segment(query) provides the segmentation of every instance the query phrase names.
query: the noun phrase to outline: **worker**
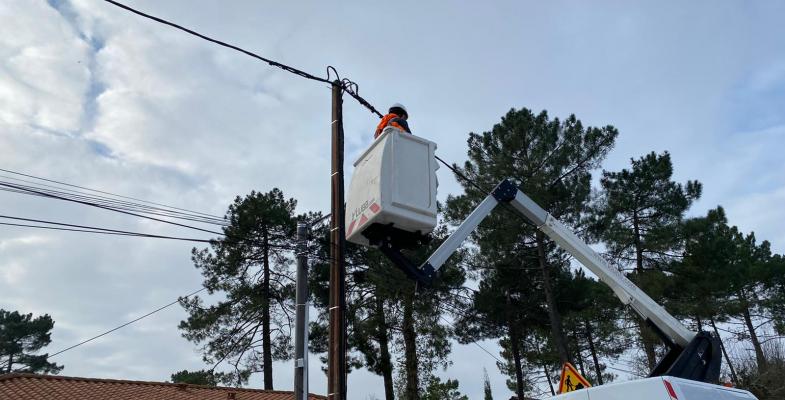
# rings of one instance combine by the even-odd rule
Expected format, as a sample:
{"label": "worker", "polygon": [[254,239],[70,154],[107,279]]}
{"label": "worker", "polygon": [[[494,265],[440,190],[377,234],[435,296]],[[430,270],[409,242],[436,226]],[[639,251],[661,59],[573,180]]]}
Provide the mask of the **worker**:
{"label": "worker", "polygon": [[407,121],[408,117],[408,114],[405,107],[399,103],[394,103],[389,109],[388,114],[383,117],[376,130],[374,138],[378,138],[386,127],[391,126],[411,134]]}

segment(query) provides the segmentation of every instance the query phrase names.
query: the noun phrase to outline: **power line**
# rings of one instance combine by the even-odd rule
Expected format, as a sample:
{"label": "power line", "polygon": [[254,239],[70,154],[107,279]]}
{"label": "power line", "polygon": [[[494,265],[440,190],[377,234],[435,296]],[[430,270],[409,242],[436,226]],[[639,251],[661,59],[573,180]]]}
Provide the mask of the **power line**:
{"label": "power line", "polygon": [[119,202],[109,199],[87,195],[70,193],[61,191],[42,188],[38,186],[33,186],[21,185],[0,180],[0,184],[7,184],[14,187],[0,187],[0,191],[22,194],[39,197],[52,197],[51,195],[58,196],[58,200],[73,200],[86,201],[116,210],[128,211],[142,214],[197,222],[212,225],[227,226],[227,222],[223,220],[211,219],[162,209],[152,208],[142,205],[136,205],[132,203]]}
{"label": "power line", "polygon": [[73,199],[32,189],[22,186],[0,182],[0,186],[11,188],[48,197],[76,203],[90,206],[129,215],[152,220],[164,223],[187,228],[208,233],[220,235],[224,235],[224,233],[219,232],[188,225],[144,215],[132,212],[117,209],[92,202]]}
{"label": "power line", "polygon": [[109,330],[61,350],[54,353],[48,356],[47,359],[51,358],[75,348],[90,342],[138,321],[148,317],[173,305],[179,303],[180,299],[186,299],[207,289],[206,287],[202,287],[202,288],[184,296],[180,297],[176,300],[139,317],[125,323]]}
{"label": "power line", "polygon": [[448,163],[438,156],[435,156],[435,158],[453,172],[457,176],[465,181],[469,183],[477,189],[484,193],[489,193],[491,192],[481,187],[475,182],[471,179],[466,176],[450,164]]}
{"label": "power line", "polygon": [[[25,224],[16,223],[0,222],[0,226],[7,226],[29,228],[49,230],[75,232],[111,235],[147,238],[160,239],[175,240],[204,243],[212,244],[217,242],[217,240],[202,239],[152,234],[137,232],[117,230],[105,228],[85,226],[53,222],[43,221],[41,222],[58,226],[52,226]],[[296,246],[291,246],[268,243],[267,246],[272,249],[277,249],[295,251],[297,250]],[[69,229],[68,225],[74,227]]]}
{"label": "power line", "polygon": [[322,78],[282,63],[269,59],[258,54],[234,45],[213,38],[159,17],[154,16],[113,0],[104,0],[106,2],[143,17],[174,28],[200,38],[207,41],[239,52],[264,62],[272,66],[276,67],[304,78],[332,85],[338,85],[347,93],[365,107],[378,116],[382,118],[382,114],[366,100],[359,95],[359,88],[357,84],[347,79],[340,79],[336,71],[336,81],[330,81],[330,69],[335,71],[334,67],[327,67],[327,78]]}
{"label": "power line", "polygon": [[184,27],[180,25],[158,17],[143,12],[113,0],[104,0],[106,2],[141,16],[180,30],[207,41],[242,53],[265,62],[271,66],[277,67],[286,71],[308,79],[330,84],[333,84],[327,79],[318,77],[301,70],[261,56],[257,54],[234,45],[218,40]]}
{"label": "power line", "polygon": [[19,188],[29,189],[33,189],[48,194],[52,194],[73,199],[90,201],[113,208],[172,218],[188,220],[217,225],[224,225],[228,223],[222,218],[206,216],[202,213],[194,212],[183,212],[176,209],[172,209],[154,206],[93,194],[86,192],[27,180],[3,175],[0,175],[0,178],[10,179],[16,182],[0,181],[20,187],[18,188],[0,188],[0,190],[31,195],[40,196],[39,194],[25,192]]}
{"label": "power line", "polygon": [[627,373],[634,376],[641,378],[645,377],[645,376],[635,372],[619,368],[606,365],[605,364],[606,368],[614,370],[621,372]]}
{"label": "power line", "polygon": [[[182,299],[186,299],[195,295],[207,289],[206,287],[202,287],[202,288],[180,297],[176,300],[143,315],[125,323],[87,339],[49,355],[47,359],[51,358],[102,337],[118,330],[124,327],[139,321],[176,304]],[[294,247],[270,245],[272,247],[276,247],[285,248],[289,250],[298,250]],[[317,220],[313,223],[319,223],[323,218]],[[1,225],[7,225],[4,223],[0,223]],[[201,241],[197,239],[196,241]]]}
{"label": "power line", "polygon": [[[476,341],[471,341],[471,343],[472,343],[478,347],[483,351],[493,358],[498,362],[502,364],[507,364],[493,354],[488,350],[482,346]],[[455,325],[453,324],[442,315],[439,315],[440,319],[449,325],[454,329],[456,329]]]}
{"label": "power line", "polygon": [[[120,207],[104,202],[93,200],[89,197],[86,199],[91,201],[87,201],[83,196],[75,196],[65,193],[44,189],[34,186],[21,185],[10,183],[0,180],[0,191],[5,191],[67,201],[99,208],[124,214],[130,215],[187,228],[232,238],[237,240],[253,242],[255,240],[219,232],[165,220],[142,214],[151,212],[141,211],[126,207]],[[275,238],[289,237],[286,234],[271,232],[269,236]],[[151,213],[154,215],[185,219],[190,219],[167,214]],[[161,235],[157,235],[139,234],[139,236],[169,238]],[[224,227],[229,226],[227,221],[222,221]],[[89,227],[93,229],[108,230],[112,229]],[[81,230],[61,229],[62,230],[80,231]],[[194,220],[196,221],[210,223],[202,220]]]}
{"label": "power line", "polygon": [[[101,190],[95,189],[56,180],[36,176],[16,171],[0,168],[0,171],[16,175],[22,176],[52,183],[102,194],[141,202],[194,214],[198,214],[215,219],[222,219],[222,217],[206,213],[186,209],[167,205],[133,197],[113,193]],[[29,183],[34,183],[16,178],[5,177],[8,178],[18,180]],[[55,188],[59,187],[38,183],[41,185]],[[72,190],[73,191],[79,193],[78,191]]]}
{"label": "power line", "polygon": [[112,235],[129,236],[188,241],[193,242],[212,243],[212,240],[170,236],[120,230],[90,226],[64,223],[42,220],[0,215],[0,218],[55,225],[55,226],[36,225],[15,223],[0,222],[0,225],[33,228],[53,230],[103,234]]}

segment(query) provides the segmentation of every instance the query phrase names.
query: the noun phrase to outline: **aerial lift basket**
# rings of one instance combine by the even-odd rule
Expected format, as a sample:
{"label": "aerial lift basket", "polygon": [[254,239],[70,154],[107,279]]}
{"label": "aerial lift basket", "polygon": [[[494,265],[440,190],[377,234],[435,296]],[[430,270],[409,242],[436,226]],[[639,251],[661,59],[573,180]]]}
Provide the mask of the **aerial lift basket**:
{"label": "aerial lift basket", "polygon": [[363,245],[380,245],[383,241],[398,248],[412,248],[427,239],[427,235],[435,228],[437,221],[437,186],[435,154],[436,143],[388,126],[373,143],[354,163],[355,167],[349,187],[346,205],[346,239],[350,242]]}

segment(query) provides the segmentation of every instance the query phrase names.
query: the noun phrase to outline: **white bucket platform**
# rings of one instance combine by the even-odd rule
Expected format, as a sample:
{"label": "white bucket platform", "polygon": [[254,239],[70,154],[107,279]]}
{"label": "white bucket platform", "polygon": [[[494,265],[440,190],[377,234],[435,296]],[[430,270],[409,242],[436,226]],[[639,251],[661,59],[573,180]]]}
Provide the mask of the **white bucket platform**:
{"label": "white bucket platform", "polygon": [[373,244],[363,233],[370,227],[379,227],[404,234],[410,233],[414,236],[427,235],[435,228],[437,221],[437,183],[436,172],[438,166],[435,159],[436,143],[402,131],[393,127],[387,127],[373,143],[354,163],[354,170],[346,198],[346,239],[350,242],[363,245]]}

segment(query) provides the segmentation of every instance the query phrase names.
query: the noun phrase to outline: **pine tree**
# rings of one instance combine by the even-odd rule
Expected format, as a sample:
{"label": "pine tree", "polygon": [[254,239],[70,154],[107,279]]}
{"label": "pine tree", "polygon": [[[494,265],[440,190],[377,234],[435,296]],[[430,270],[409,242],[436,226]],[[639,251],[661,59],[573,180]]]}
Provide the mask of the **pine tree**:
{"label": "pine tree", "polygon": [[575,359],[583,375],[596,384],[601,385],[613,379],[614,375],[605,371],[606,366],[605,362],[614,362],[628,347],[629,335],[624,327],[620,325],[620,318],[623,308],[622,304],[608,286],[603,283],[585,276],[582,270],[577,270],[570,281],[564,285],[569,288],[559,298],[573,306],[571,310],[566,317],[566,325],[573,333],[575,348]]}
{"label": "pine tree", "polygon": [[[680,230],[684,214],[693,202],[700,197],[702,186],[698,181],[689,181],[684,185],[672,181],[673,167],[669,153],[657,154],[653,152],[637,160],[631,159],[632,168],[614,172],[603,171],[600,182],[602,190],[593,207],[593,233],[607,245],[609,257],[621,268],[633,267],[631,279],[656,300],[662,300],[662,293],[657,290],[665,278],[661,273],[673,259],[682,244]],[[648,366],[651,371],[656,366],[657,358],[655,347],[658,339],[642,320],[638,319],[639,331]]]}
{"label": "pine tree", "polygon": [[[465,280],[464,271],[457,266],[462,258],[461,252],[452,257],[441,269],[439,279],[430,287],[425,288],[411,280],[392,264],[377,250],[348,243],[346,249],[347,285],[347,343],[350,349],[356,351],[349,361],[351,368],[364,368],[383,377],[386,400],[394,399],[396,390],[400,399],[417,400],[422,398],[427,383],[435,370],[448,365],[448,358],[451,348],[449,339],[454,333],[444,317],[454,310],[463,310],[462,299],[456,295]],[[313,352],[326,351],[328,315],[328,264],[314,265],[311,283],[314,304],[320,311],[319,321],[312,326],[311,337],[316,341]],[[438,227],[432,235],[433,239],[427,246],[408,254],[412,260],[424,259],[448,236],[445,227]],[[318,232],[316,251],[322,261],[329,260],[329,241],[324,232]]]}
{"label": "pine tree", "polygon": [[[732,270],[731,264],[736,257],[736,247],[733,231],[727,224],[725,213],[722,206],[709,211],[705,217],[692,218],[685,221],[683,230],[685,239],[684,249],[682,257],[673,261],[668,269],[672,272],[668,288],[666,301],[675,314],[695,321],[696,330],[713,330],[715,335],[720,336],[716,324],[728,321],[729,317],[727,304],[733,294],[731,289],[733,285],[730,279]],[[725,366],[727,366],[734,382],[739,383],[733,360],[729,358],[723,342],[720,348],[726,359]]]}
{"label": "pine tree", "polygon": [[[349,351],[347,358],[349,371],[356,368],[365,368],[371,372],[382,376],[386,400],[393,400],[395,396],[394,361],[395,332],[399,329],[401,317],[399,308],[401,285],[408,285],[410,280],[388,262],[379,251],[368,247],[347,243],[345,250],[345,264],[347,271],[346,317],[347,321],[347,343]],[[329,228],[325,225],[315,228],[309,287],[313,304],[319,311],[318,319],[310,324],[310,349],[312,353],[327,353],[329,337],[329,275],[330,243]],[[327,362],[326,356],[321,356],[322,362]],[[318,219],[321,215],[314,215],[311,219]]]}
{"label": "pine tree", "polygon": [[484,389],[484,395],[483,399],[486,400],[493,400],[492,390],[489,377],[486,369],[484,368],[483,367],[484,376],[483,380],[484,384],[483,383]]}
{"label": "pine tree", "polygon": [[459,384],[458,380],[449,379],[443,383],[440,378],[433,376],[429,381],[428,385],[422,397],[422,400],[469,400],[467,396],[461,394],[458,389],[459,388]]}
{"label": "pine tree", "polygon": [[51,343],[51,331],[54,325],[52,318],[47,314],[33,318],[32,314],[21,314],[17,311],[10,312],[0,308],[0,373],[22,372],[37,373],[58,373],[63,367],[48,361],[48,354],[34,354]]}
{"label": "pine tree", "polygon": [[226,298],[213,305],[206,305],[203,299],[197,296],[179,301],[190,316],[179,325],[184,337],[200,345],[205,363],[216,365],[225,361],[233,367],[232,377],[236,383],[246,382],[251,373],[263,371],[264,389],[273,389],[272,363],[274,359],[282,360],[290,358],[291,349],[292,307],[294,288],[289,267],[292,263],[290,251],[293,245],[295,199],[285,199],[281,190],[274,189],[267,193],[252,192],[244,198],[237,197],[225,215],[229,226],[224,228],[225,237],[211,242],[211,249],[193,250],[192,260],[205,278],[204,285],[210,293],[222,293]]}
{"label": "pine tree", "polygon": [[[470,177],[472,183],[463,181],[465,195],[448,198],[447,220],[453,222],[462,221],[478,202],[489,194],[484,192],[505,178],[509,178],[535,201],[556,217],[570,224],[577,223],[586,206],[590,190],[590,171],[598,165],[612,147],[618,134],[615,128],[609,126],[601,128],[586,127],[573,115],[562,121],[549,118],[545,110],[537,115],[526,109],[516,110],[512,109],[490,131],[480,134],[470,133],[468,159],[462,168],[456,167],[462,175]],[[542,290],[544,294],[552,344],[559,360],[565,362],[570,360],[570,353],[562,324],[562,318],[556,296],[555,277],[564,266],[555,247],[545,236],[518,218],[507,213],[497,212],[483,223],[473,236],[483,252],[494,248],[496,252],[505,251],[514,259],[533,258],[539,271]]]}
{"label": "pine tree", "polygon": [[526,375],[524,368],[525,348],[524,343],[534,327],[547,326],[548,317],[544,307],[544,298],[541,284],[532,279],[526,268],[526,264],[503,258],[502,254],[495,254],[491,257],[482,257],[478,254],[472,258],[471,263],[479,275],[480,281],[477,291],[473,292],[471,312],[459,320],[459,342],[466,343],[487,339],[507,338],[501,346],[507,350],[501,353],[510,363],[499,367],[513,379],[512,390],[522,399],[527,388]]}
{"label": "pine tree", "polygon": [[[400,332],[397,343],[403,354],[399,358],[401,380],[404,389],[399,397],[404,400],[420,400],[435,371],[440,368],[445,369],[450,363],[448,356],[451,350],[450,338],[456,334],[446,316],[450,315],[454,318],[462,313],[467,306],[464,301],[465,291],[462,286],[466,279],[465,272],[459,265],[463,259],[463,251],[454,255],[441,267],[439,277],[430,287],[420,289],[417,283],[409,281],[398,281],[400,297],[399,306],[402,310]],[[412,259],[424,260],[448,237],[446,226],[440,226],[431,234],[432,238],[431,243],[411,253]]]}
{"label": "pine tree", "polygon": [[217,372],[210,370],[203,370],[193,371],[183,370],[172,374],[170,379],[174,383],[183,383],[207,386],[217,386],[221,383],[231,382],[231,376],[228,374]]}
{"label": "pine tree", "polygon": [[755,353],[758,369],[764,373],[768,367],[768,360],[763,349],[763,342],[759,336],[758,330],[761,326],[757,320],[768,315],[765,299],[761,295],[765,286],[760,277],[765,275],[765,271],[769,269],[772,264],[772,256],[769,242],[765,241],[758,244],[754,232],[744,235],[734,226],[730,230],[736,246],[735,257],[731,260],[730,289],[733,295],[727,305],[728,313],[742,319]]}

